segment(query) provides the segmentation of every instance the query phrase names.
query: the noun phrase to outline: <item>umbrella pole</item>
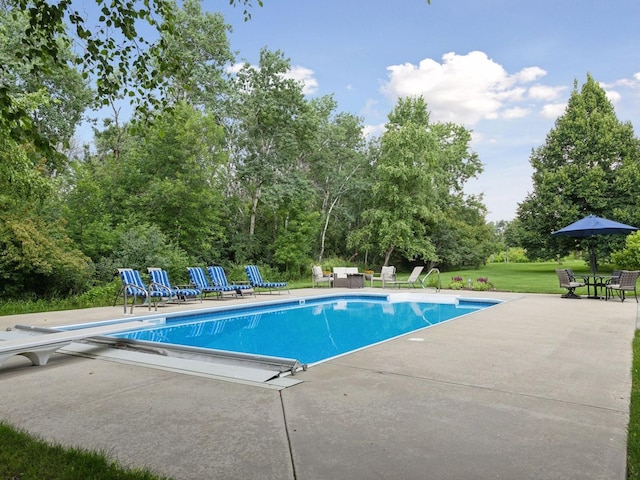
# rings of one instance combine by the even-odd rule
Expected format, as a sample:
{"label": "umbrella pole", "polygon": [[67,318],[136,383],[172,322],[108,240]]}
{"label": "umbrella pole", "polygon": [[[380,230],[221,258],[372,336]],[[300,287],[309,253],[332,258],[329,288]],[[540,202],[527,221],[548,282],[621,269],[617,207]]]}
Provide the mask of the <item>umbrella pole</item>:
{"label": "umbrella pole", "polygon": [[597,272],[597,260],[594,246],[590,246],[589,249],[589,253],[590,259],[589,264],[590,262],[590,267],[591,273],[595,275]]}

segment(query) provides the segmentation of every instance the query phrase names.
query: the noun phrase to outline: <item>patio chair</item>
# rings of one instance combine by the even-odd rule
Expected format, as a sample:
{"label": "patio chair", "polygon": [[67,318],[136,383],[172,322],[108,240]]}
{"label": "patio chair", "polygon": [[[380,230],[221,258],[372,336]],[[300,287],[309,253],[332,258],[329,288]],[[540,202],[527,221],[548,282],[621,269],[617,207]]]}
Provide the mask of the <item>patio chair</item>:
{"label": "patio chair", "polygon": [[312,266],[312,286],[314,289],[316,285],[323,283],[327,283],[328,288],[333,286],[333,276],[331,275],[325,276],[321,266]]}
{"label": "patio chair", "polygon": [[221,295],[228,294],[236,295],[234,296],[256,295],[251,285],[246,283],[229,283],[223,268],[219,266],[209,266],[207,269],[210,277],[215,287],[221,289]]}
{"label": "patio chair", "polygon": [[161,285],[164,289],[169,289],[172,293],[172,297],[170,301],[186,302],[190,299],[200,298],[200,302],[202,302],[202,292],[200,289],[190,286],[173,286],[170,282],[167,272],[163,269],[155,267],[149,267],[148,270],[153,283],[149,286],[152,292]]}
{"label": "patio chair", "polygon": [[274,290],[280,293],[281,290],[287,289],[287,293],[290,293],[286,282],[272,282],[264,281],[256,265],[247,265],[244,267],[250,284],[257,292],[257,288],[269,290],[269,294]]}
{"label": "patio chair", "polygon": [[398,287],[401,285],[405,285],[410,286],[417,289],[417,284],[421,284],[420,285],[423,289],[424,285],[419,280],[420,275],[425,267],[423,266],[416,266],[411,273],[407,280],[394,280],[385,282],[385,284],[394,285]]}
{"label": "patio chair", "polygon": [[222,294],[225,289],[217,286],[210,283],[202,267],[187,267],[188,272],[190,280],[193,286],[198,289],[202,291],[202,297],[205,298],[208,293],[214,293],[218,298],[222,298]]}
{"label": "patio chair", "polygon": [[570,298],[577,299],[581,297],[575,293],[575,289],[586,285],[585,283],[573,280],[571,275],[567,269],[556,269],[560,287],[565,288],[568,290],[566,294],[562,295],[562,298]]}
{"label": "patio chair", "polygon": [[374,281],[381,281],[383,289],[385,287],[385,283],[395,281],[396,279],[396,268],[393,266],[383,266],[379,276],[375,276],[375,274],[371,277],[370,284],[373,288],[374,284]]}
{"label": "patio chair", "polygon": [[623,270],[617,280],[613,276],[611,283],[606,285],[606,301],[616,293],[621,298],[621,302],[624,302],[625,298],[625,293],[628,292],[633,291],[637,304],[638,302],[638,298],[636,288],[637,280],[640,275],[640,271],[629,271]]}
{"label": "patio chair", "polygon": [[155,307],[157,312],[158,303],[164,304],[172,298],[173,294],[171,290],[161,285],[154,285],[153,289],[148,288],[143,281],[139,271],[129,268],[119,268],[118,273],[122,282],[122,286],[116,297],[114,303],[114,307],[118,298],[122,293],[123,297],[124,314],[126,313],[128,298],[132,298],[130,313],[133,314],[133,308],[136,304],[138,298],[146,300],[140,305],[148,305],[149,311],[151,308],[151,300],[156,298]]}

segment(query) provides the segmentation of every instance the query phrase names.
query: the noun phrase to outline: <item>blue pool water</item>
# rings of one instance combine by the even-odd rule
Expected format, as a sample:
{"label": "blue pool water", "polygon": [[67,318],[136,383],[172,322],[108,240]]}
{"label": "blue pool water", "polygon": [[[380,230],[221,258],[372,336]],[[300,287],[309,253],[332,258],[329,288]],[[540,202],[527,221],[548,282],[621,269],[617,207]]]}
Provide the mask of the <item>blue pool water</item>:
{"label": "blue pool water", "polygon": [[298,300],[265,306],[261,305],[231,310],[219,310],[167,318],[166,324],[147,329],[113,335],[114,337],[278,357],[296,359],[302,363],[311,364],[420,329],[494,305],[498,301],[456,301],[448,304],[401,300],[407,296],[401,296],[395,301],[388,301],[388,296],[336,296],[332,297]]}

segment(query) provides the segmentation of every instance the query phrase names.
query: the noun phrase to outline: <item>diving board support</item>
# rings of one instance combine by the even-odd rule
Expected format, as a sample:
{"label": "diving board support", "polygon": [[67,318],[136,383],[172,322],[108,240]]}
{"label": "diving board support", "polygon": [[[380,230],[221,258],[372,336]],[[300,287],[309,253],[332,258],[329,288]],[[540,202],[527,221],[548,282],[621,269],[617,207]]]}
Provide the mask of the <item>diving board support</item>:
{"label": "diving board support", "polygon": [[26,357],[36,366],[41,366],[46,364],[53,353],[57,350],[68,345],[74,341],[102,335],[106,335],[130,330],[147,326],[153,323],[144,321],[132,321],[66,331],[58,331],[41,335],[27,336],[4,341],[0,341],[0,366],[8,359],[16,355],[21,355]]}

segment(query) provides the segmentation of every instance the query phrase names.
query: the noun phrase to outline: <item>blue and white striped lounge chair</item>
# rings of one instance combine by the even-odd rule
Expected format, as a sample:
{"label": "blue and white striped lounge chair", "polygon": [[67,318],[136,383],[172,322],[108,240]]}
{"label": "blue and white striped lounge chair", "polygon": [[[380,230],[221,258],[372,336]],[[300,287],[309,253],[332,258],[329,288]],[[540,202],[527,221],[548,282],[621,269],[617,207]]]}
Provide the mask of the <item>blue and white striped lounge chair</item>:
{"label": "blue and white striped lounge chair", "polygon": [[151,292],[160,285],[164,288],[169,288],[173,295],[171,300],[185,302],[191,299],[195,299],[199,297],[202,303],[202,291],[195,287],[179,286],[172,286],[169,280],[167,272],[160,268],[152,267],[148,269],[152,283],[150,286]]}
{"label": "blue and white striped lounge chair", "polygon": [[268,282],[263,280],[261,275],[256,265],[248,265],[244,267],[251,286],[255,289],[261,288],[262,289],[268,289],[270,294],[274,290],[280,293],[280,289],[281,290],[287,289],[287,293],[290,293],[286,282]]}
{"label": "blue and white striped lounge chair", "polygon": [[220,287],[210,283],[202,267],[187,267],[191,283],[198,289],[202,291],[204,297],[208,293],[215,293],[218,298],[221,298],[224,291],[225,290]]}
{"label": "blue and white striped lounge chair", "polygon": [[227,292],[233,292],[237,295],[243,296],[245,295],[256,294],[250,284],[229,284],[223,268],[219,266],[210,266],[207,268],[210,278],[215,286],[223,289]]}
{"label": "blue and white striped lounge chair", "polygon": [[158,303],[164,304],[172,298],[173,294],[171,290],[161,285],[154,285],[153,289],[148,288],[143,281],[139,271],[129,268],[119,268],[118,272],[122,282],[122,287],[118,297],[122,292],[124,299],[123,303],[125,315],[128,302],[128,298],[132,298],[131,309],[131,314],[138,298],[146,300],[141,305],[147,304],[150,311],[151,303],[150,299],[156,299],[155,305],[156,311]]}

